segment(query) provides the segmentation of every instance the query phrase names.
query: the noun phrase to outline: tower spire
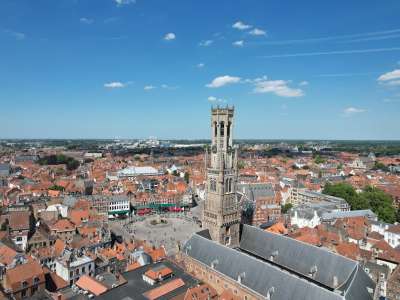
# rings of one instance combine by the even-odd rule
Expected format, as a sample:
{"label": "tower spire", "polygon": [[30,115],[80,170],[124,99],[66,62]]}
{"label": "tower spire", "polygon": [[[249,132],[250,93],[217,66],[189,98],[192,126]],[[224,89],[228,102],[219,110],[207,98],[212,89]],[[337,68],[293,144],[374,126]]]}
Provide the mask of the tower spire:
{"label": "tower spire", "polygon": [[218,106],[211,109],[211,142],[210,165],[207,164],[207,185],[206,189],[207,195],[204,208],[203,217],[204,227],[208,229],[213,240],[230,247],[237,247],[239,243],[240,212],[236,197],[237,169],[237,157],[236,150],[233,149],[233,125],[234,107],[228,107],[222,108]]}

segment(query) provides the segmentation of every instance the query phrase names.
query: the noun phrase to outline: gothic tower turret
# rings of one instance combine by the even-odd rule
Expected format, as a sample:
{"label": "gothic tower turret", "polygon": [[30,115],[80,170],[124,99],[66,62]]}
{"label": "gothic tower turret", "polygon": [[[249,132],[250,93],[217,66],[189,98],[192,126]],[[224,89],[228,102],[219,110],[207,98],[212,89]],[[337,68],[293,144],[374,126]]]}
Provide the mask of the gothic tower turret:
{"label": "gothic tower turret", "polygon": [[237,171],[237,149],[233,147],[233,122],[234,108],[227,107],[223,108],[218,107],[211,109],[211,146],[210,153],[206,149],[207,183],[207,190],[203,218],[203,226],[209,230],[212,239],[220,243],[231,247],[235,247],[239,245],[239,237],[240,213],[236,197]]}

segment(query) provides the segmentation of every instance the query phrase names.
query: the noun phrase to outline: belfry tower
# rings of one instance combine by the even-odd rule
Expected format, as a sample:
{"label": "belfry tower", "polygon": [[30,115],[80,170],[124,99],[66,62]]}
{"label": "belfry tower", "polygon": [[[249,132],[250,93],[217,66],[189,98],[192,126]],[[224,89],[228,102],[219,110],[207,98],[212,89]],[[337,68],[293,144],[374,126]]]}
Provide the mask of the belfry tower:
{"label": "belfry tower", "polygon": [[234,108],[227,107],[225,108],[216,107],[211,109],[211,151],[206,150],[205,157],[205,161],[207,173],[207,188],[206,197],[203,215],[203,227],[208,229],[213,240],[230,247],[239,247],[240,210],[236,198],[237,170],[237,149],[233,149],[233,140],[232,136],[233,130],[233,122]]}

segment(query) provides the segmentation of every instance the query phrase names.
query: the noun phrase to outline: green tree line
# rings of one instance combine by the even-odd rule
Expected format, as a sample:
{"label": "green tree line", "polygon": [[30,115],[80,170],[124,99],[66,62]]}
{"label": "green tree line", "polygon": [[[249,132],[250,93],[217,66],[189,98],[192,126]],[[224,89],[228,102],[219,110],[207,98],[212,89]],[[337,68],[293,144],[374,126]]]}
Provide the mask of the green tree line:
{"label": "green tree line", "polygon": [[61,154],[56,154],[58,155],[53,155],[45,156],[39,159],[38,162],[41,165],[53,165],[66,164],[67,170],[74,170],[78,168],[80,164],[79,161],[78,161],[71,157]]}
{"label": "green tree line", "polygon": [[341,183],[333,184],[327,183],[323,189],[323,193],[329,195],[343,198],[347,201],[351,208],[351,210],[370,209],[377,215],[379,220],[390,223],[394,223],[396,220],[399,221],[399,212],[396,211],[393,205],[393,201],[392,197],[383,191],[378,188],[371,186],[366,186],[361,193],[357,193],[354,187],[347,183]]}

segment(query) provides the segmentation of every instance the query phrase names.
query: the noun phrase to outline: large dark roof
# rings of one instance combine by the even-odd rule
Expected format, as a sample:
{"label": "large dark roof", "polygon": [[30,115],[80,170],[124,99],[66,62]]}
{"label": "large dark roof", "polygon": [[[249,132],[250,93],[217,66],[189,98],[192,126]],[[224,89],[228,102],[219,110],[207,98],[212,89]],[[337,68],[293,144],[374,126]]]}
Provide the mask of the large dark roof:
{"label": "large dark roof", "polygon": [[[272,235],[256,228],[244,225],[240,249],[231,249],[201,236],[196,234],[184,245],[183,252],[190,257],[236,281],[241,276],[240,284],[266,298],[272,290],[271,299],[287,300],[292,299],[307,300],[326,299],[367,300],[372,298],[368,291],[375,288],[374,284],[358,263],[323,249],[313,247],[280,235]],[[315,270],[313,279],[309,274],[311,269]],[[269,261],[271,254],[275,257],[273,262]],[[337,288],[333,288],[334,280],[338,283]]]}
{"label": "large dark roof", "polygon": [[[312,269],[314,272],[313,280],[332,289],[337,288],[344,284],[357,267],[357,262],[346,258],[324,249],[300,242],[294,239],[273,233],[263,231],[255,227],[244,225],[240,243],[240,249],[250,254],[272,262],[284,268],[292,271],[308,278]],[[336,280],[336,286],[333,284]]]}

